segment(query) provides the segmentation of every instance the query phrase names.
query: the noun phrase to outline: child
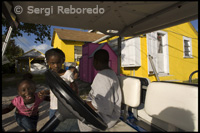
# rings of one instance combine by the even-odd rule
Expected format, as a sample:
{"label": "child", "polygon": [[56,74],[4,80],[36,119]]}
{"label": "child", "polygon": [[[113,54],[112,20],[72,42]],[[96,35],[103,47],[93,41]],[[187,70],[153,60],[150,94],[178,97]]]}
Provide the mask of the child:
{"label": "child", "polygon": [[[109,67],[109,54],[106,50],[102,49],[101,49],[97,51],[96,51],[94,55],[93,65],[94,67],[98,72],[93,81],[91,87],[91,89],[86,100],[86,102],[91,108],[97,112],[108,126],[108,128],[110,128],[114,126],[119,119],[120,117],[122,94],[120,87],[118,78],[114,71]],[[81,132],[84,131],[94,131],[97,130],[93,128],[80,121],[78,121],[79,128]]]}
{"label": "child", "polygon": [[37,93],[35,93],[36,89],[36,86],[33,80],[32,79],[33,76],[29,73],[24,75],[22,80],[19,82],[18,87],[18,91],[17,89],[18,94],[11,102],[9,106],[3,109],[2,110],[2,114],[5,114],[11,111],[16,107],[15,117],[18,124],[27,132],[36,132],[38,119],[39,115],[38,114],[38,107],[40,103],[44,100],[47,100],[48,102],[48,98],[47,97],[43,97],[39,98]]}
{"label": "child", "polygon": [[[70,85],[73,90],[78,93],[78,89],[76,84],[74,82],[73,76],[71,76],[72,72],[67,72],[66,70],[62,69],[62,64],[64,63],[65,59],[65,55],[62,50],[61,50],[57,48],[53,48],[47,51],[46,50],[45,56],[47,63],[48,64],[50,69],[51,69],[55,72],[69,85]],[[58,108],[58,101],[56,97],[50,89],[50,106],[49,117],[52,118],[57,110]],[[45,95],[49,93],[49,90],[42,90],[44,91],[40,91],[40,95]]]}

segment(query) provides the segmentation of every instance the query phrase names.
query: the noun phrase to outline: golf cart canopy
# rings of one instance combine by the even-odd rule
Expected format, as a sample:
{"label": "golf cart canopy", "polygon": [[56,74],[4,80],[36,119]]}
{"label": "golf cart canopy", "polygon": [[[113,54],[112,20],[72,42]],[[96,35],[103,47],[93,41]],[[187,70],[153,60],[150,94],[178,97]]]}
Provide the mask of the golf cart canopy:
{"label": "golf cart canopy", "polygon": [[[161,2],[153,1],[113,1],[77,2],[67,1],[69,2],[55,2],[25,1],[13,1],[5,4],[10,16],[15,18],[19,22],[40,24],[57,26],[96,30],[108,35],[132,36],[136,36],[140,35],[157,30],[180,24],[186,22],[191,21],[198,18],[198,1],[159,1]],[[3,14],[7,19],[8,14]]]}

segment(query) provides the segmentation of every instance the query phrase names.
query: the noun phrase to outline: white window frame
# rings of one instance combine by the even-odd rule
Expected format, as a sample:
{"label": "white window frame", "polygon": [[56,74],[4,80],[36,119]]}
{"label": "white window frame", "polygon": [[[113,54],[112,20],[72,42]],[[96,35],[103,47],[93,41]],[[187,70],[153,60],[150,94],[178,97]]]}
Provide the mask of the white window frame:
{"label": "white window frame", "polygon": [[[192,53],[192,39],[188,37],[183,36],[183,57],[186,58],[193,58]],[[189,56],[186,56],[185,53],[185,43],[184,42],[185,40],[189,41]]]}

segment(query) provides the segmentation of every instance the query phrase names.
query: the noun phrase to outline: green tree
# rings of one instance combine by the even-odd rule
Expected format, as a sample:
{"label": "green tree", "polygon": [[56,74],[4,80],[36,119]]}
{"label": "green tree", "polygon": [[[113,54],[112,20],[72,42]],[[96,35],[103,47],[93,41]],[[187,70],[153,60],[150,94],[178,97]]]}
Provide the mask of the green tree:
{"label": "green tree", "polygon": [[[10,39],[7,45],[7,46],[6,50],[4,54],[10,62],[11,63],[9,63],[2,65],[2,69],[5,74],[5,72],[8,73],[14,72],[15,68],[15,59],[18,57],[23,55],[24,54],[24,50],[22,48],[15,44],[15,40],[14,39]],[[6,35],[2,36],[2,41],[5,40],[5,36]]]}
{"label": "green tree", "polygon": [[[51,40],[51,33],[50,35],[51,26],[49,25],[35,24],[31,24],[19,22],[21,23],[17,26],[19,27],[15,29],[13,29],[11,36],[11,38],[21,36],[23,36],[23,32],[28,34],[26,35],[30,36],[32,34],[36,35],[35,42],[36,44],[39,40],[39,42],[44,43],[46,38],[49,40]],[[4,36],[8,30],[9,26],[6,20],[2,18],[2,26],[3,26],[7,29],[3,32]]]}

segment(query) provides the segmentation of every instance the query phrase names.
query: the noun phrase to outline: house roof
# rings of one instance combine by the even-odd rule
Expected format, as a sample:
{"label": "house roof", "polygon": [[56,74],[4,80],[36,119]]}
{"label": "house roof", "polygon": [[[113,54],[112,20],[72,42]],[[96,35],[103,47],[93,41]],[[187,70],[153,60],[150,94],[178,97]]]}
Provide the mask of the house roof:
{"label": "house roof", "polygon": [[35,49],[33,49],[25,53],[21,56],[16,59],[28,59],[29,57],[34,58],[43,58],[41,59],[45,58],[45,55],[41,52]]}
{"label": "house roof", "polygon": [[[103,34],[92,33],[86,32],[73,30],[63,29],[59,29],[55,28],[54,30],[54,34],[53,36],[55,35],[55,31],[57,33],[58,37],[62,40],[80,41],[83,42],[92,42],[97,40],[107,35]],[[53,44],[52,45],[53,47]]]}

